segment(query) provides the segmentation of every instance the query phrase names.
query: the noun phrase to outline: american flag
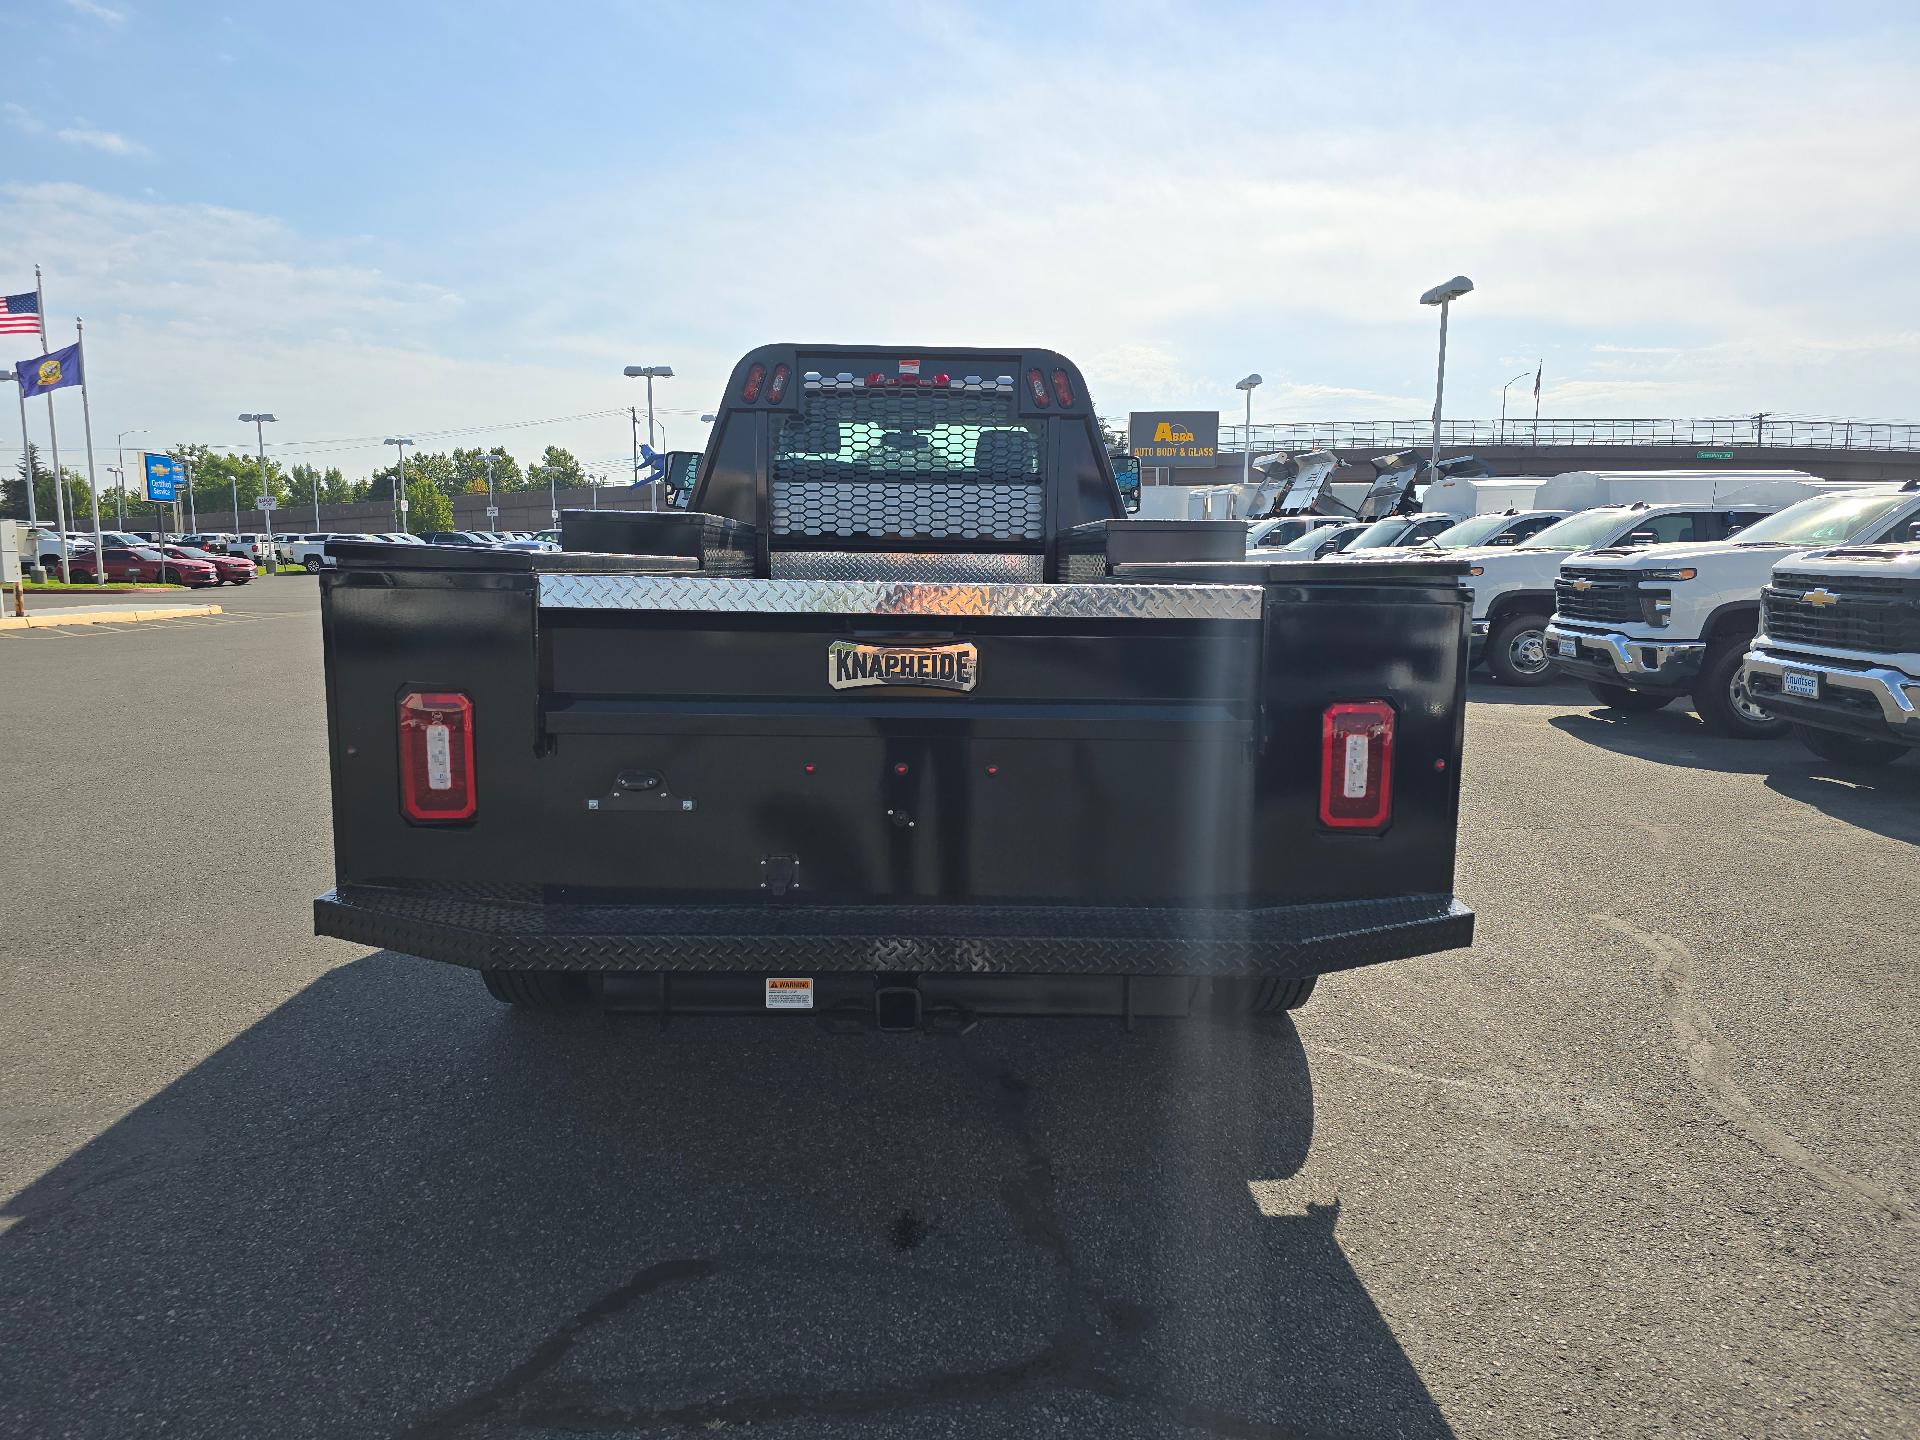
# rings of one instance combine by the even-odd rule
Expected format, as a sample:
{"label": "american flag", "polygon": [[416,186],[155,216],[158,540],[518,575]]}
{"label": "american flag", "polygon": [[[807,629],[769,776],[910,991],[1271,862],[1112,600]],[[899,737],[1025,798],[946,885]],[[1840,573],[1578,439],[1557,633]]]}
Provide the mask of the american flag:
{"label": "american flag", "polygon": [[0,334],[40,334],[40,320],[38,298],[34,291],[21,294],[0,296]]}

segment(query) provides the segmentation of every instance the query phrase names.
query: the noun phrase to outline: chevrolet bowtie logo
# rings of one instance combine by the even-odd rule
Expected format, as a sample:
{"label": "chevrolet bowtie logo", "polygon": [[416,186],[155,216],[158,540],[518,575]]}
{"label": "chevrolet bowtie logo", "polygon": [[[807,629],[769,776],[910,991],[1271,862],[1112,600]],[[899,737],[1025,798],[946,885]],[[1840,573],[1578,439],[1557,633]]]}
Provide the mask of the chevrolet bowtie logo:
{"label": "chevrolet bowtie logo", "polygon": [[1817,588],[1806,592],[1800,597],[1802,602],[1811,605],[1822,608],[1833,605],[1839,602],[1839,596],[1823,588]]}
{"label": "chevrolet bowtie logo", "polygon": [[1572,581],[1572,589],[1578,592],[1584,592],[1592,588],[1593,581],[1585,578],[1577,578]]}

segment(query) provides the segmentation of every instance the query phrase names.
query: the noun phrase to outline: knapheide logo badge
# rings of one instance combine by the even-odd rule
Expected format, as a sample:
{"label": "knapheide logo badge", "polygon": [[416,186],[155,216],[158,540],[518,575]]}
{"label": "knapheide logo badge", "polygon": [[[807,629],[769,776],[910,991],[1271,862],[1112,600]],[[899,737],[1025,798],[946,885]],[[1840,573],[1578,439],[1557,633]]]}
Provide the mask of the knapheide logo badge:
{"label": "knapheide logo badge", "polygon": [[977,646],[968,643],[910,646],[834,640],[828,648],[828,683],[835,690],[877,687],[892,687],[970,692],[975,688],[978,676]]}

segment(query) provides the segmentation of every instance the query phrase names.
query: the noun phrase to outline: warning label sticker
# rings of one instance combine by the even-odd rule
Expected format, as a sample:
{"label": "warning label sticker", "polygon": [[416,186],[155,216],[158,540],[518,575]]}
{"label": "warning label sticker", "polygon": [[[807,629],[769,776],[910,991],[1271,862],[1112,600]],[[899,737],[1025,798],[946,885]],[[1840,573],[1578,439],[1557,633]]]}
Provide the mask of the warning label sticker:
{"label": "warning label sticker", "polygon": [[813,1008],[813,980],[809,978],[794,978],[768,977],[765,982],[765,1003],[767,1009],[779,1009],[788,1008],[809,1010]]}

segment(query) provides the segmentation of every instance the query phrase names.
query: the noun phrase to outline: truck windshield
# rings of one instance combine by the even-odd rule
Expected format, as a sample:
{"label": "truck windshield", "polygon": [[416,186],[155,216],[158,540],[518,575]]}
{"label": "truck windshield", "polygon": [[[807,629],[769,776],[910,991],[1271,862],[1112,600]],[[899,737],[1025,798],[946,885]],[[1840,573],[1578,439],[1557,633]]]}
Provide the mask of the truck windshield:
{"label": "truck windshield", "polygon": [[1573,516],[1548,527],[1519,543],[1515,549],[1578,550],[1600,545],[1614,538],[1621,526],[1632,518],[1631,513],[1620,509],[1604,509]]}
{"label": "truck windshield", "polygon": [[1465,548],[1484,544],[1502,531],[1505,527],[1514,522],[1516,517],[1501,514],[1469,518],[1432,537],[1432,543],[1439,548]]}
{"label": "truck windshield", "polygon": [[1907,502],[1907,497],[1899,493],[1876,495],[1839,495],[1808,498],[1744,529],[1736,542],[1741,545],[1798,544],[1821,546],[1850,542],[1862,531],[1880,525]]}
{"label": "truck windshield", "polygon": [[1345,548],[1350,551],[1389,547],[1399,544],[1411,528],[1411,522],[1404,518],[1396,517],[1377,521],[1367,527]]}

